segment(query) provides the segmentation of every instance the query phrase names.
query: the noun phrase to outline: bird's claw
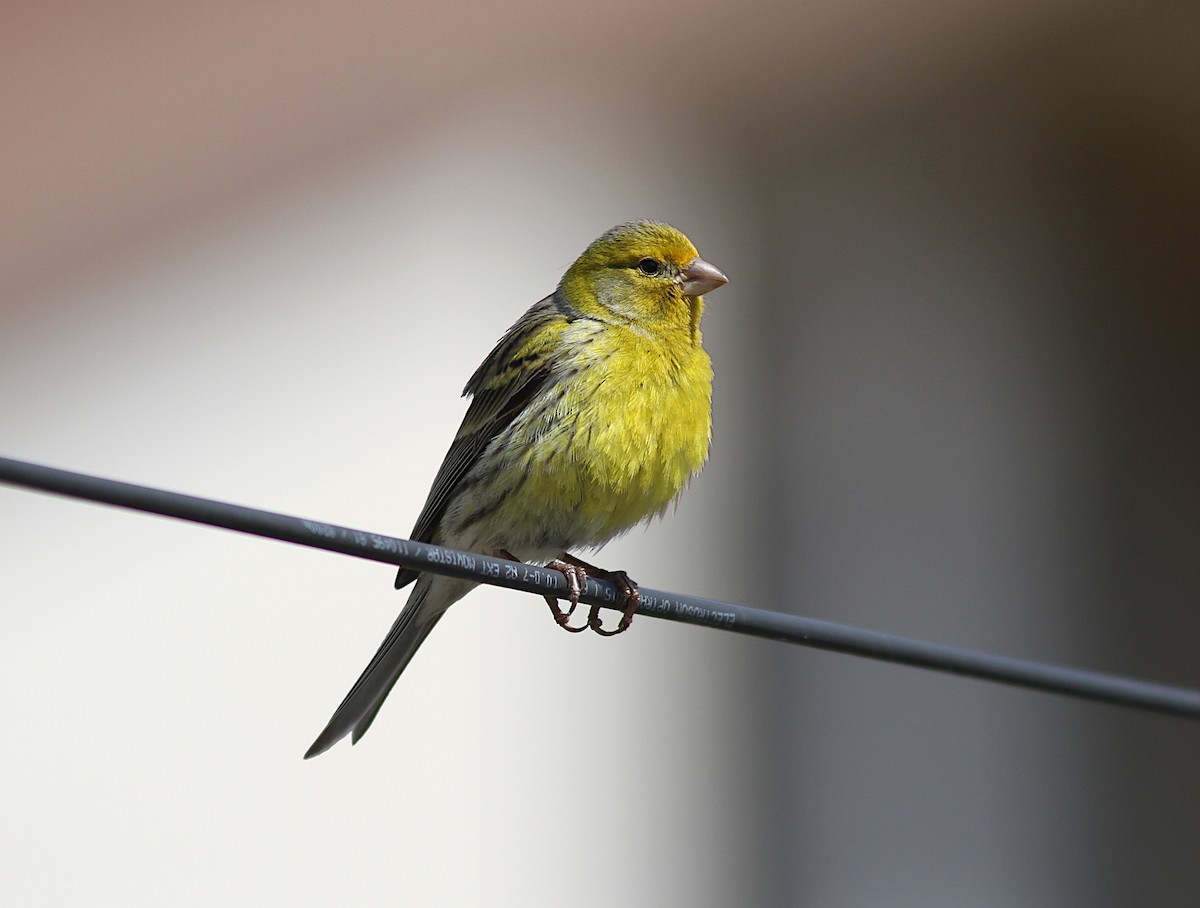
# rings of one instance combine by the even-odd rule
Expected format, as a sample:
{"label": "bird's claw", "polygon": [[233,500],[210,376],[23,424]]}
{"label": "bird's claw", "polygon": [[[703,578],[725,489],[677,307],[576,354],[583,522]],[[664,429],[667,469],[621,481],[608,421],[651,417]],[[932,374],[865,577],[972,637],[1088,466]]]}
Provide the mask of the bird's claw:
{"label": "bird's claw", "polygon": [[[589,629],[602,636],[609,637],[622,633],[630,627],[634,615],[640,604],[638,585],[623,571],[609,571],[584,562],[568,553],[564,553],[563,559],[556,559],[548,562],[545,567],[562,573],[567,580],[569,608],[564,611],[560,606],[558,598],[550,595],[544,596],[557,625],[569,632],[576,633]],[[612,582],[618,589],[618,606],[623,608],[622,616],[614,629],[608,631],[602,627],[599,605],[591,605],[586,622],[577,626],[570,625],[569,621],[578,606],[582,593],[586,588],[589,572],[593,575]],[[505,549],[497,549],[496,556],[519,562],[521,561]]]}
{"label": "bird's claw", "polygon": [[589,572],[592,576],[607,580],[615,585],[618,590],[617,606],[623,608],[623,614],[616,628],[606,631],[602,626],[600,614],[601,606],[591,605],[586,626],[601,636],[609,637],[625,632],[630,626],[634,615],[640,604],[640,597],[637,583],[631,579],[625,571],[610,571],[587,563],[565,552],[564,560],[574,567]]}
{"label": "bird's claw", "polygon": [[565,611],[560,608],[558,598],[548,595],[544,597],[558,626],[571,633],[576,633],[586,630],[590,624],[590,620],[579,626],[570,626],[569,620],[575,611],[587,582],[587,574],[584,566],[556,559],[547,563],[548,568],[561,572],[567,580],[569,608]]}
{"label": "bird's claw", "polygon": [[625,571],[607,572],[608,578],[619,590],[618,603],[623,605],[622,616],[616,628],[608,631],[601,626],[600,606],[593,605],[589,611],[588,626],[596,633],[607,638],[627,631],[640,604],[640,596],[637,583],[630,578]]}

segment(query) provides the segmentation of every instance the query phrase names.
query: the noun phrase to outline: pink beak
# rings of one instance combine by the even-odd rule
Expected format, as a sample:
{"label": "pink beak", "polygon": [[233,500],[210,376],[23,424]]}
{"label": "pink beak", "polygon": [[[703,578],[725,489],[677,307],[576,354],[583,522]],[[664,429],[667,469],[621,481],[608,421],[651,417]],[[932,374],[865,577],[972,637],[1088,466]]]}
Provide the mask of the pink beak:
{"label": "pink beak", "polygon": [[677,278],[682,287],[683,294],[692,298],[714,290],[728,282],[728,278],[717,268],[703,259],[697,257],[689,262]]}

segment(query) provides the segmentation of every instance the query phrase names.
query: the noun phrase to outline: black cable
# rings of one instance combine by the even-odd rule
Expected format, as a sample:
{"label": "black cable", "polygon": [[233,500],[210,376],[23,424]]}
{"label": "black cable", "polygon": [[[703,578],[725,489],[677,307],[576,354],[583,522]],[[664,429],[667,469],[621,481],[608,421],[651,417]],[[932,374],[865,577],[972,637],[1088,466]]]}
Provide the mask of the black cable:
{"label": "black cable", "polygon": [[[1170,714],[1200,718],[1200,691],[981,652],[832,623],[641,587],[641,614],[797,644]],[[201,498],[0,458],[0,482],[65,496],[129,508],[327,550],[371,560],[534,593],[566,595],[567,582],[561,573],[548,569]],[[618,592],[610,582],[589,578],[582,602],[615,607]]]}

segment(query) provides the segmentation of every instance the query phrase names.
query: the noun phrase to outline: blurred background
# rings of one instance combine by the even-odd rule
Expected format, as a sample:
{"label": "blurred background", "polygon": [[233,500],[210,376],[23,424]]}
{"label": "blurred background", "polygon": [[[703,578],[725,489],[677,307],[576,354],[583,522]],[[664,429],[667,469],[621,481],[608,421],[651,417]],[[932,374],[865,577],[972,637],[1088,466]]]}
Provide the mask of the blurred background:
{"label": "blurred background", "polygon": [[[1200,314],[1200,7],[1193,3],[999,2],[485,3],[249,0],[166,4],[7,2],[0,21],[0,455],[406,536],[464,409],[457,392],[495,340],[607,226],[644,215],[676,223],[733,282],[710,297],[704,332],[717,370],[713,459],[672,516],[611,545],[596,559],[654,586],[1016,655],[1200,687]],[[440,625],[360,746],[300,759],[403,605],[387,567],[200,527],[0,487],[0,888],[8,905],[144,905],[1147,906],[1195,904],[1200,887],[1200,729],[1191,723],[645,619],[618,640],[562,635],[539,602],[505,591],[477,590]]]}

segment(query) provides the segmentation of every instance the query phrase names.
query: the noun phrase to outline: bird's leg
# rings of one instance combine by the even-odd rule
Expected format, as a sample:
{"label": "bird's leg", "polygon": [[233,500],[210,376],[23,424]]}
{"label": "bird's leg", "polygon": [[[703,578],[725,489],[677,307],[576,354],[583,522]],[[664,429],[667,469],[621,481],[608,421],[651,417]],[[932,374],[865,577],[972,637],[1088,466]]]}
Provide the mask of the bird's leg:
{"label": "bird's leg", "polygon": [[556,598],[548,595],[544,597],[550,607],[557,624],[568,632],[577,633],[587,629],[587,622],[578,626],[571,626],[567,623],[578,605],[582,591],[586,588],[587,578],[586,568],[557,558],[546,563],[547,568],[561,572],[568,582],[570,608],[565,613],[560,609]]}
{"label": "bird's leg", "polygon": [[[587,629],[588,623],[573,628],[568,622],[578,605],[582,590],[586,587],[587,575],[584,567],[556,559],[546,564],[547,568],[561,572],[566,578],[568,585],[570,607],[565,612],[560,609],[558,598],[548,595],[543,596],[548,605],[557,624],[568,632],[577,633]],[[521,563],[521,559],[504,549],[498,549],[494,554],[498,557]]]}
{"label": "bird's leg", "polygon": [[565,552],[563,558],[571,564],[593,576],[610,581],[618,588],[618,605],[624,605],[622,617],[614,630],[606,630],[601,626],[600,605],[594,605],[590,608],[587,625],[595,632],[603,636],[613,636],[623,632],[630,627],[634,615],[640,604],[640,596],[637,583],[630,578],[625,571],[610,571],[585,562]]}

